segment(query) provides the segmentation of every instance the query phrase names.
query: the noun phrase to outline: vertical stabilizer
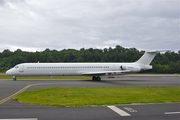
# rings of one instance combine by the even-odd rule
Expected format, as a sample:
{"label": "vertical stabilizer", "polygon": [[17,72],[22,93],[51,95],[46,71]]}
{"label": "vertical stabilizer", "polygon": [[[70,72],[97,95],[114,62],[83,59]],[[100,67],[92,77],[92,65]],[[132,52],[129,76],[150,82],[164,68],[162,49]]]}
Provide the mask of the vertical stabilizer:
{"label": "vertical stabilizer", "polygon": [[149,65],[152,61],[158,52],[168,51],[166,50],[159,50],[161,51],[155,50],[157,51],[146,51],[142,57],[137,61],[134,63],[144,64],[145,65]]}
{"label": "vertical stabilizer", "polygon": [[143,56],[137,61],[135,62],[140,64],[149,65],[151,63],[155,56],[157,52],[145,52]]}

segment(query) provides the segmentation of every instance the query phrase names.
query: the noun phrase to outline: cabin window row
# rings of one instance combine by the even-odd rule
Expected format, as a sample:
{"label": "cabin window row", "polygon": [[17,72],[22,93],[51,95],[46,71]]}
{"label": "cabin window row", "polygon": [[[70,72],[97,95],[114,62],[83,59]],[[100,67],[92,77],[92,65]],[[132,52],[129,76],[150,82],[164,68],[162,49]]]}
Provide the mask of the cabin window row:
{"label": "cabin window row", "polygon": [[61,66],[63,67],[26,67],[29,69],[53,69],[66,68],[109,68],[109,66],[92,66],[94,67],[90,66],[81,66],[69,67],[65,67]]}

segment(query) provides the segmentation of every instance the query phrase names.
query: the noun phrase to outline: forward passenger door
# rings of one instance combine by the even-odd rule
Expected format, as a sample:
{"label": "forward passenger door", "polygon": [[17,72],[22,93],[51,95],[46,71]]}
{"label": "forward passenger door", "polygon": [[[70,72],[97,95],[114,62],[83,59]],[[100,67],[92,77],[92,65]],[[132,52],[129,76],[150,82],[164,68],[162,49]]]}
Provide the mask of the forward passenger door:
{"label": "forward passenger door", "polygon": [[24,65],[20,65],[19,68],[19,72],[24,72]]}

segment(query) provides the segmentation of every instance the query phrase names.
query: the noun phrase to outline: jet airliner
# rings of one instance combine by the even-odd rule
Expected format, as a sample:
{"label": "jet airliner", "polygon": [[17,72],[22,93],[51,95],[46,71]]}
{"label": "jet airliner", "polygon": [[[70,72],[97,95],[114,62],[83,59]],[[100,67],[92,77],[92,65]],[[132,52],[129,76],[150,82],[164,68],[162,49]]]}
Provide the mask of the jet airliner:
{"label": "jet airliner", "polygon": [[[112,77],[122,75],[128,73],[132,73],[139,72],[143,70],[145,70],[152,69],[152,65],[150,65],[156,54],[162,51],[146,51],[142,57],[137,61],[132,63],[23,63],[19,64],[12,68],[6,71],[6,74],[12,76],[13,76],[13,80],[16,80],[16,77],[19,76],[92,76],[92,80],[96,80],[99,81],[101,80],[101,76]],[[166,50],[161,50],[164,51]]]}

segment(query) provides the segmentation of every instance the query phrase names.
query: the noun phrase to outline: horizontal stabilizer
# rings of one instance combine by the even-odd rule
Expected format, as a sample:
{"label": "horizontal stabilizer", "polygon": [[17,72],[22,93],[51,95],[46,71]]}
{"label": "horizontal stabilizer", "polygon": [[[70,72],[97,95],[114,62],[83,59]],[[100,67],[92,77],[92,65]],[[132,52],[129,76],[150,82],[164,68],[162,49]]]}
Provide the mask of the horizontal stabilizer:
{"label": "horizontal stabilizer", "polygon": [[161,52],[172,51],[170,50],[148,50],[145,52],[153,53],[153,52],[157,53]]}

